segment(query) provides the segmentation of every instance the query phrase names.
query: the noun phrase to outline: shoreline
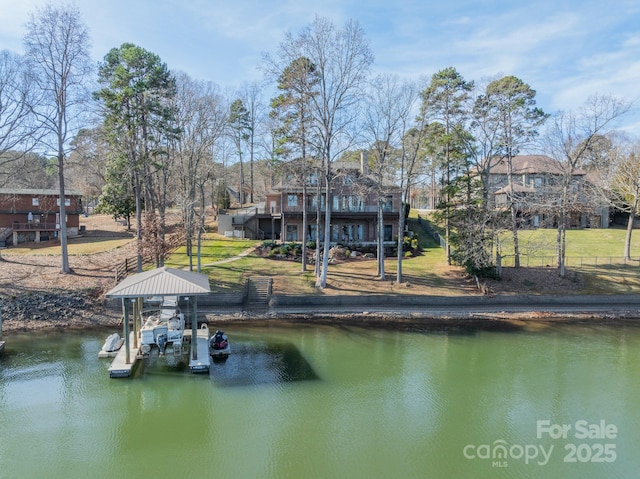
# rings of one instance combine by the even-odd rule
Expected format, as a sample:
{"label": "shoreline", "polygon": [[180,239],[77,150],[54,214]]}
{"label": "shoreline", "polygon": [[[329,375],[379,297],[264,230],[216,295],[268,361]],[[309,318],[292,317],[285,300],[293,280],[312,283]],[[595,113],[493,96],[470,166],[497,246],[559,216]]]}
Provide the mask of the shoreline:
{"label": "shoreline", "polygon": [[[225,304],[220,297],[211,297],[198,309],[198,320],[213,325],[247,324],[262,325],[337,325],[404,330],[434,330],[450,328],[509,329],[556,323],[628,324],[635,323],[640,324],[640,295],[584,296],[563,295],[443,296],[396,297],[376,295],[311,297],[307,296],[273,295],[268,303],[259,305]],[[96,329],[118,331],[122,329],[122,312],[117,302],[105,300],[101,295],[85,291],[42,291],[16,295],[0,294],[0,305],[4,321],[2,333],[48,330],[69,330]]]}
{"label": "shoreline", "polygon": [[[393,311],[333,312],[324,311],[320,312],[306,311],[279,312],[271,310],[257,311],[239,309],[235,311],[228,310],[220,313],[202,312],[199,316],[199,322],[207,323],[210,327],[219,326],[230,327],[234,324],[274,327],[309,326],[334,326],[404,331],[408,332],[458,330],[499,330],[506,331],[527,328],[542,328],[557,324],[627,325],[632,324],[640,326],[640,312],[628,310],[613,311],[608,313],[577,311],[564,311],[560,312],[548,311],[486,312],[472,311],[458,312],[454,310],[444,313],[416,312],[415,310],[398,308]],[[93,309],[88,313],[75,317],[36,319],[27,318],[15,319],[4,319],[2,333],[9,335],[13,333],[50,332],[93,330],[119,332],[122,328],[122,315],[117,311],[105,307]]]}

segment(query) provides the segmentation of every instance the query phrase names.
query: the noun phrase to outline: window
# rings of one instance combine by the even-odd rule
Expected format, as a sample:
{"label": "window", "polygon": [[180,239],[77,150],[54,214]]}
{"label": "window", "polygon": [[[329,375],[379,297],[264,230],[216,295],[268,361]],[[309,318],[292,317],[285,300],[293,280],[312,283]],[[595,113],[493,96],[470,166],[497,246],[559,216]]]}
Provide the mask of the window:
{"label": "window", "polygon": [[286,241],[297,241],[298,239],[298,229],[297,225],[287,225],[286,228]]}
{"label": "window", "polygon": [[534,180],[534,184],[537,188],[542,186],[542,178],[538,177],[537,176]]}
{"label": "window", "polygon": [[[65,198],[65,206],[70,206],[70,198]],[[58,197],[57,202],[57,206],[60,206],[60,200]]]}
{"label": "window", "polygon": [[392,196],[386,196],[383,200],[382,206],[382,210],[385,211],[393,211],[393,200]]}
{"label": "window", "polygon": [[314,173],[310,173],[307,178],[307,184],[312,185],[317,185],[318,183],[318,177],[317,173],[313,172]]}
{"label": "window", "polygon": [[393,241],[393,226],[391,225],[384,225],[384,236],[383,240],[386,241]]}
{"label": "window", "polygon": [[297,207],[298,205],[298,196],[295,194],[288,194],[287,197],[287,206],[292,207]]}
{"label": "window", "polygon": [[353,177],[350,175],[345,175],[343,178],[343,184],[346,185],[352,185],[354,180],[353,181]]}
{"label": "window", "polygon": [[39,198],[32,198],[32,206],[39,206]]}
{"label": "window", "polygon": [[313,211],[314,212],[318,211],[318,207],[320,207],[320,210],[323,211],[325,210],[325,202],[324,204],[325,194],[321,195],[320,199],[321,201],[319,206],[318,203],[318,197],[317,195],[313,195],[308,197],[308,206],[309,211]]}
{"label": "window", "polygon": [[308,225],[308,228],[307,241],[316,241],[317,239],[317,224],[310,224],[312,225]]}
{"label": "window", "polygon": [[348,211],[354,212],[358,212],[363,211],[363,206],[362,197],[358,196],[349,196],[348,199]]}

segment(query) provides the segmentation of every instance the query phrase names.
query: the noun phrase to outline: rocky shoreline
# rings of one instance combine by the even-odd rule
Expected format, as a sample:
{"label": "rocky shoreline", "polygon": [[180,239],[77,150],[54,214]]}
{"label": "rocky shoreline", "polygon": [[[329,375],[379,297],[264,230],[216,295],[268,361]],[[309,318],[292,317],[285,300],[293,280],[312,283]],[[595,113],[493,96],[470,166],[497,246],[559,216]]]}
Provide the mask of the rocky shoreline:
{"label": "rocky shoreline", "polygon": [[[625,323],[630,322],[639,323],[640,315],[638,310],[619,310],[602,313],[576,311],[572,312],[509,311],[491,312],[458,312],[453,309],[445,313],[437,313],[427,310],[417,311],[399,306],[392,311],[356,311],[346,312],[338,307],[335,311],[286,311],[269,309],[261,310],[231,310],[220,313],[202,311],[201,315],[211,325],[229,324],[233,322],[261,324],[272,326],[283,325],[328,325],[343,324],[355,327],[370,327],[411,331],[435,330],[457,328],[510,330],[532,325],[541,325],[560,322],[567,323]],[[0,295],[0,301],[3,320],[3,332],[21,332],[52,329],[122,328],[122,315],[119,309],[105,307],[103,299],[90,292],[76,291],[65,291],[57,292],[47,291],[43,292],[31,292],[14,296]]]}
{"label": "rocky shoreline", "polygon": [[45,291],[47,292],[31,292],[14,296],[0,295],[0,301],[3,320],[2,332],[23,331],[64,328],[71,329],[76,329],[96,327],[117,326],[121,324],[121,313],[104,307],[102,300],[89,293],[80,291],[74,292],[65,291],[59,292]]}

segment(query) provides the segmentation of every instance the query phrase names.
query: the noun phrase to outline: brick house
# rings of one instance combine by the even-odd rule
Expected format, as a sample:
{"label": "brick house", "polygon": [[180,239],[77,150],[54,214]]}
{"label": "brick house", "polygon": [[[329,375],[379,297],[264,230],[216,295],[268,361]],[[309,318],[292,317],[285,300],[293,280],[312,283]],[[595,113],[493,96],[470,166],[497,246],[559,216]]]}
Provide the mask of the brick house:
{"label": "brick house", "polygon": [[[557,220],[552,207],[547,206],[554,203],[553,198],[562,179],[562,167],[555,159],[542,155],[518,155],[512,159],[512,185],[509,184],[508,165],[504,160],[492,166],[489,176],[489,188],[495,199],[495,207],[507,209],[512,201],[511,195],[513,195],[521,225],[525,227],[557,227]],[[589,227],[596,228],[607,228],[609,224],[609,212],[607,208],[597,204],[586,194],[587,172],[581,168],[573,172],[571,183],[572,193],[580,199],[578,203],[574,203],[574,210],[570,212],[570,227],[579,228]]]}
{"label": "brick house", "polygon": [[[284,175],[281,181],[267,193],[265,204],[243,210],[230,218],[220,218],[220,233],[256,239],[271,239],[289,242],[316,241],[318,237],[316,220],[318,208],[323,216],[325,187],[321,185],[319,197],[318,188],[319,175],[314,171],[306,175],[307,230],[303,232],[303,188],[300,180],[290,175]],[[364,156],[359,165],[355,163],[337,162],[333,164],[334,177],[332,193],[331,229],[331,243],[347,245],[363,245],[376,243],[377,236],[377,195],[369,186],[373,181],[368,172]],[[389,183],[384,185],[386,193],[383,208],[384,242],[394,242],[398,234],[398,216],[401,205],[401,188]]]}
{"label": "brick house", "polygon": [[[0,243],[7,243],[16,244],[28,242],[38,242],[57,238],[60,227],[59,202],[59,191],[51,189],[22,189],[0,188]],[[73,190],[65,191],[66,222],[68,235],[77,235],[80,229],[79,218],[83,210],[81,193]]]}

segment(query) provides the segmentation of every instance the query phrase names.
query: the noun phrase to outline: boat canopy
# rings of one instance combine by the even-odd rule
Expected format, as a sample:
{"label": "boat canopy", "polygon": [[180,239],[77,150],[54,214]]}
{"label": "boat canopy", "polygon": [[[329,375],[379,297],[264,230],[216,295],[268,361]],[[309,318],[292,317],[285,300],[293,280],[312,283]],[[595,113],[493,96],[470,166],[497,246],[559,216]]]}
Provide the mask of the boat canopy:
{"label": "boat canopy", "polygon": [[128,298],[158,296],[188,296],[205,295],[211,292],[208,276],[204,274],[172,268],[162,267],[128,276],[105,295],[109,298]]}

